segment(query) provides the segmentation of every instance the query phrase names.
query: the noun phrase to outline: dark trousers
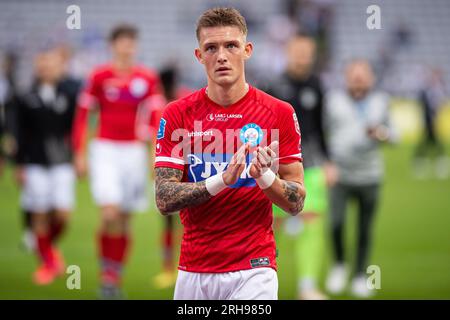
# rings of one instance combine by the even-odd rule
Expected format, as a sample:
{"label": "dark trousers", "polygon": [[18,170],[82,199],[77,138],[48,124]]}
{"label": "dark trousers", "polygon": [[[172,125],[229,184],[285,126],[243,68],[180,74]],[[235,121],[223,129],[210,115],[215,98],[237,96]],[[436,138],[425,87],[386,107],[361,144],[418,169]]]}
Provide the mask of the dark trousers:
{"label": "dark trousers", "polygon": [[379,196],[379,184],[375,184],[360,186],[354,186],[339,183],[331,188],[330,196],[331,214],[331,224],[333,245],[333,249],[336,261],[339,263],[344,263],[344,256],[343,231],[345,223],[346,211],[348,202],[353,199],[357,201],[358,209],[357,253],[355,271],[357,273],[366,273],[366,265],[371,244],[371,230],[373,218],[376,210]]}

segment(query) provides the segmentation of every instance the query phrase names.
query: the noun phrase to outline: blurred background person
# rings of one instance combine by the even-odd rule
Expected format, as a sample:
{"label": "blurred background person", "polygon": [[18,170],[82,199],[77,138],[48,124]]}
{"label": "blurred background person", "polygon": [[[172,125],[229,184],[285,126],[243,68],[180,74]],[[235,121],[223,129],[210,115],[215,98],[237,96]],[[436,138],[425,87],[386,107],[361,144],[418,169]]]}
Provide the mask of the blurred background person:
{"label": "blurred background person", "polygon": [[[289,102],[294,107],[300,125],[302,136],[302,148],[305,184],[308,194],[303,211],[299,216],[288,218],[294,226],[294,220],[302,219],[302,226],[300,235],[296,236],[296,242],[295,253],[297,265],[298,287],[298,298],[309,300],[323,299],[327,297],[317,288],[324,255],[324,221],[327,208],[327,202],[326,181],[324,171],[324,165],[328,158],[328,152],[325,140],[322,120],[323,116],[323,90],[319,77],[315,75],[313,70],[316,53],[316,45],[314,39],[304,34],[298,34],[290,39],[286,47],[287,64],[285,72],[269,86],[269,93],[282,100]],[[275,205],[273,209],[276,220],[286,218],[286,213]],[[280,222],[275,221],[276,231],[280,232],[279,228]]]}
{"label": "blurred background person", "polygon": [[333,15],[332,4],[333,0],[278,0],[277,5],[278,14],[269,14],[264,20],[265,24],[263,32],[265,40],[262,44],[264,50],[256,56],[259,65],[252,67],[250,75],[259,86],[264,89],[273,82],[273,76],[278,77],[285,71],[288,62],[285,52],[285,47],[292,37],[297,33],[306,34],[315,39],[315,68],[317,75],[325,69],[326,69],[330,59],[329,55],[330,47],[330,24]]}
{"label": "blurred background person", "polygon": [[[98,235],[98,252],[100,264],[100,296],[106,299],[123,298],[121,288],[122,270],[126,260],[131,239],[129,222],[131,212],[145,210],[147,203],[148,154],[144,141],[150,137],[156,140],[156,130],[160,111],[165,102],[160,90],[160,79],[154,71],[136,64],[136,57],[138,41],[138,30],[133,25],[123,24],[112,28],[109,38],[112,55],[112,62],[94,69],[79,99],[73,133],[76,173],[81,177],[85,175],[88,169],[86,150],[88,113],[98,106],[99,120],[96,138],[89,145],[89,171],[91,188],[94,200],[99,207],[101,220]],[[143,115],[152,115],[149,119]],[[145,122],[152,124],[147,126]]]}
{"label": "blurred background person", "polygon": [[15,136],[17,145],[15,157],[17,182],[22,187],[21,204],[23,209],[31,214],[31,225],[35,242],[35,250],[41,264],[33,275],[34,282],[39,285],[49,284],[66,271],[63,256],[56,246],[56,242],[63,233],[74,205],[74,200],[75,175],[71,164],[72,158],[70,136],[77,95],[79,90],[79,82],[65,76],[65,61],[57,47],[51,46],[42,50],[36,57],[34,63],[35,81],[30,91],[18,95],[10,102],[14,115]]}
{"label": "blurred background person", "polygon": [[[2,90],[4,88],[0,88],[0,178],[3,174],[5,158],[5,154],[3,146],[3,137],[5,133],[5,108]],[[2,86],[1,83],[0,86]]]}
{"label": "blurred background person", "polygon": [[10,126],[10,122],[8,118],[7,102],[10,102],[16,94],[15,77],[15,73],[17,62],[17,57],[12,51],[8,51],[1,54],[0,69],[1,70],[0,77],[0,178],[3,171],[3,167],[8,157],[10,157],[13,152],[12,148],[14,141],[12,138]]}
{"label": "blurred background person", "polygon": [[354,60],[347,65],[345,70],[346,90],[330,92],[326,100],[325,113],[327,137],[330,150],[330,157],[337,170],[334,181],[330,181],[331,188],[330,195],[332,240],[334,264],[331,269],[326,283],[327,289],[331,294],[340,294],[346,288],[349,269],[345,262],[343,235],[348,201],[356,200],[358,207],[357,252],[350,292],[357,297],[369,297],[371,293],[366,283],[366,271],[371,243],[371,233],[373,221],[379,199],[379,194],[383,176],[383,163],[379,148],[379,142],[391,142],[395,140],[395,135],[389,120],[389,99],[386,94],[374,89],[375,77],[370,63],[365,60]]}
{"label": "blurred background person", "polygon": [[434,164],[434,173],[437,178],[442,179],[448,178],[450,173],[449,166],[449,160],[445,153],[445,149],[436,132],[436,121],[437,115],[442,108],[447,98],[445,84],[442,71],[437,68],[430,68],[425,78],[423,87],[420,89],[418,101],[421,108],[421,116],[423,120],[423,125],[424,129],[423,136],[415,151],[413,166],[413,174],[418,178],[425,178]]}
{"label": "blurred background person", "polygon": [[[17,83],[17,76],[19,61],[19,53],[13,50],[6,52],[4,63],[5,80],[4,103],[3,118],[4,116],[4,135],[1,147],[5,158],[13,162],[18,151],[19,122],[17,117],[19,111],[21,91]],[[44,41],[44,50],[51,50],[53,54],[61,58],[58,62],[60,65],[60,70],[61,76],[59,82],[64,82],[63,89],[63,94],[72,94],[79,91],[80,82],[67,74],[67,69],[69,58],[68,52],[62,49],[66,47],[65,44],[56,42],[52,40]],[[20,243],[20,247],[28,252],[33,252],[36,248],[36,241],[32,226],[32,213],[24,205],[22,200],[20,210],[22,218],[22,223],[24,230]],[[36,75],[33,73],[33,86],[36,82]],[[74,111],[74,107],[72,104],[70,113]],[[19,174],[22,170],[16,170]],[[74,103],[71,99],[70,103]]]}
{"label": "blurred background person", "polygon": [[[162,217],[164,224],[160,242],[162,253],[163,266],[162,271],[154,277],[153,281],[156,288],[161,289],[167,288],[173,286],[176,281],[176,264],[174,263],[176,248],[174,247],[180,245],[175,241],[179,240],[176,231],[179,219],[178,215],[168,215]],[[172,101],[180,99],[192,93],[192,91],[187,87],[180,84],[179,77],[179,71],[175,64],[164,68],[159,73],[165,98],[168,103]],[[156,146],[156,156],[161,151],[158,143]]]}
{"label": "blurred background person", "polygon": [[[17,135],[17,102],[19,91],[17,84],[18,55],[15,51],[10,49],[5,52],[2,61],[2,74],[0,80],[0,115],[2,131],[0,137],[0,167],[9,161],[14,162],[14,156],[17,152],[17,143],[16,139]],[[33,252],[35,248],[35,239],[32,228],[31,221],[31,213],[24,208],[20,208],[24,230],[21,240],[20,247],[29,252]]]}

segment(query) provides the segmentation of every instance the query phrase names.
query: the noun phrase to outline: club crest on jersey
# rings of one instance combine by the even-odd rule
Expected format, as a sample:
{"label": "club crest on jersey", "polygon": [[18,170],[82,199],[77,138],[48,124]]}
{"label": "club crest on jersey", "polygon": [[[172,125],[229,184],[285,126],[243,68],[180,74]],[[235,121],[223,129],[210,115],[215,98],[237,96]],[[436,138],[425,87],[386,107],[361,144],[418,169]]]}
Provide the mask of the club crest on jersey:
{"label": "club crest on jersey", "polygon": [[163,118],[161,118],[160,121],[160,123],[157,135],[157,139],[161,139],[164,138],[165,133],[165,129],[167,121]]}
{"label": "club crest on jersey", "polygon": [[129,89],[131,94],[136,98],[139,98],[143,96],[147,93],[148,89],[148,83],[142,78],[134,78],[130,83]]}
{"label": "club crest on jersey", "polygon": [[241,129],[240,134],[240,140],[244,143],[250,142],[251,146],[256,146],[262,141],[263,137],[263,132],[260,126],[254,123],[250,123],[248,124],[247,124]]}

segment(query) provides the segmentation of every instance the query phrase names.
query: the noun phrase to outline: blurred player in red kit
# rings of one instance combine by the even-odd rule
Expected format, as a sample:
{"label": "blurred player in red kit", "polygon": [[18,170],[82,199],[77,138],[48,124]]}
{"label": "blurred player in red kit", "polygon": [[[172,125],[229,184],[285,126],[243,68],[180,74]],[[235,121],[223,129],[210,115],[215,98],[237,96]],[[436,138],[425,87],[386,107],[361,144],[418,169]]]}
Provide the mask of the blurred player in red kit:
{"label": "blurred player in red kit", "polygon": [[253,44],[246,41],[247,29],[245,20],[239,12],[232,8],[214,8],[203,13],[197,22],[197,37],[199,46],[194,53],[199,62],[204,65],[208,82],[207,87],[168,105],[163,114],[157,136],[160,149],[155,159],[155,180],[157,206],[164,216],[179,210],[184,229],[178,275],[174,295],[174,299],[278,299],[278,294],[272,209],[272,202],[294,216],[302,210],[306,192],[303,186],[303,172],[300,142],[300,131],[294,109],[288,104],[272,97],[246,83],[244,69],[245,61],[252,56]]}
{"label": "blurred player in red kit", "polygon": [[161,108],[166,103],[160,91],[160,82],[156,73],[135,63],[138,30],[130,25],[120,25],[113,29],[109,38],[113,57],[110,63],[95,69],[88,80],[79,100],[73,132],[73,142],[75,153],[75,165],[78,176],[83,176],[88,170],[86,151],[88,112],[97,107],[99,112],[99,124],[96,137],[89,146],[89,173],[93,197],[100,209],[101,221],[98,237],[98,252],[101,265],[101,289],[100,293],[103,298],[120,298],[122,294],[120,289],[122,268],[125,262],[130,243],[129,222],[131,212],[144,210],[147,202],[146,187],[148,176],[147,150],[144,141],[155,137],[157,124],[159,120]]}

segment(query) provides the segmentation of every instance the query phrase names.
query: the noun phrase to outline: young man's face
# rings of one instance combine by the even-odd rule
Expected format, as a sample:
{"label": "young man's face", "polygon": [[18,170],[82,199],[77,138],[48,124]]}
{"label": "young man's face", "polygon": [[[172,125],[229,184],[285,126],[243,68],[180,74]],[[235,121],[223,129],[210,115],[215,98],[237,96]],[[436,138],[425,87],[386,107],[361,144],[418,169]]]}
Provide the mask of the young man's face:
{"label": "young man's face", "polygon": [[199,36],[199,47],[194,51],[197,58],[205,67],[209,80],[221,86],[229,86],[235,83],[244,76],[244,67],[245,61],[251,56],[253,47],[251,43],[247,43],[244,34],[240,31],[238,27],[232,26],[221,26],[215,27],[201,28]]}
{"label": "young man's face", "polygon": [[114,56],[120,59],[129,60],[134,60],[137,50],[137,41],[135,38],[127,36],[121,36],[111,42],[111,46],[112,50]]}

